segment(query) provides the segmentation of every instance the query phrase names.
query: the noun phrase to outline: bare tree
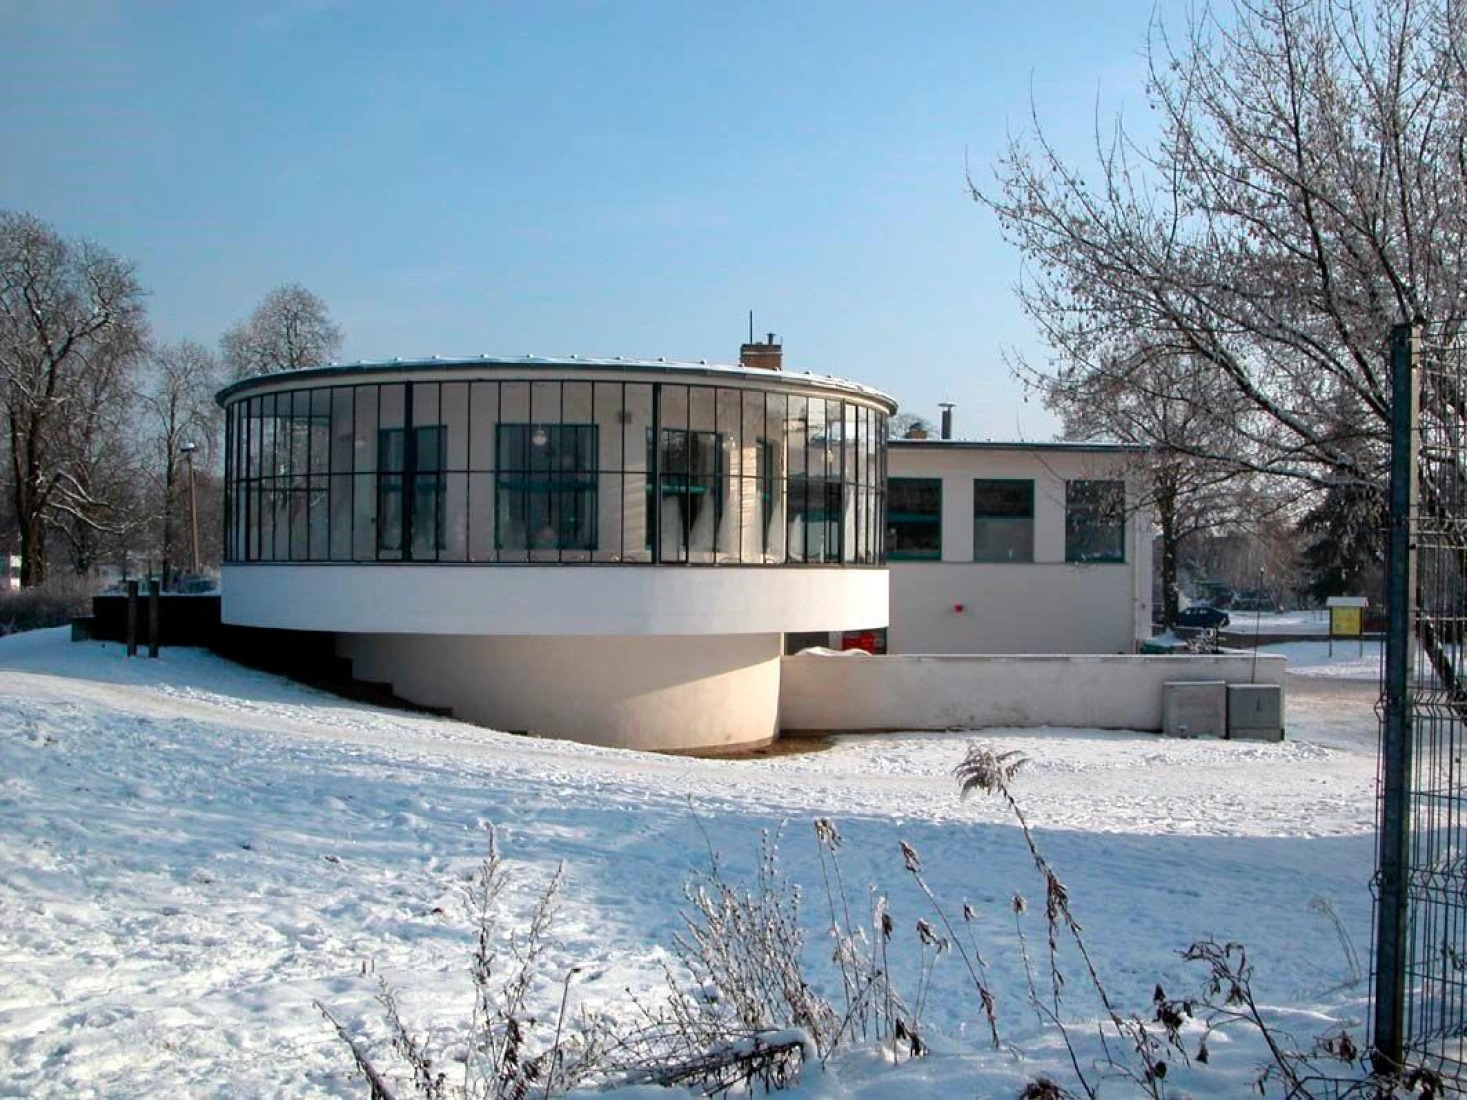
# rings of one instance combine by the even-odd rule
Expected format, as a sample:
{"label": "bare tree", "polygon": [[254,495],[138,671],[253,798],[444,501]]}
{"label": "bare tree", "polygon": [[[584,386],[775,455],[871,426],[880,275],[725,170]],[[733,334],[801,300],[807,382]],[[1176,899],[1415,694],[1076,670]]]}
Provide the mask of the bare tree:
{"label": "bare tree", "polygon": [[227,372],[235,379],[322,365],[333,359],[342,342],[342,332],[332,321],[324,300],[298,284],[287,284],[272,290],[248,318],[226,331],[221,340],[221,354]]}
{"label": "bare tree", "polygon": [[934,430],[930,421],[917,414],[900,412],[888,418],[888,439],[924,439]]}
{"label": "bare tree", "polygon": [[144,522],[147,507],[142,490],[142,466],[134,434],[138,400],[132,386],[135,348],[127,346],[120,357],[110,348],[99,353],[76,380],[77,400],[71,403],[71,412],[59,421],[53,446],[53,464],[64,464],[70,471],[69,492],[60,496],[51,524],[60,537],[75,574],[84,575],[101,562],[126,550]]}
{"label": "bare tree", "polygon": [[1064,159],[1039,126],[1015,140],[997,165],[998,191],[973,189],[1029,263],[1019,297],[1055,349],[1056,366],[1090,377],[1111,377],[1137,342],[1194,363],[1217,379],[1229,398],[1219,410],[1235,429],[1231,453],[1213,454],[1207,442],[1179,441],[1179,448],[1251,469],[1303,479],[1317,486],[1384,484],[1390,397],[1383,344],[1392,324],[1423,318],[1452,339],[1467,309],[1467,7],[1444,0],[1237,0],[1220,16],[1203,7],[1177,39],[1158,23],[1150,34],[1148,96],[1160,125],[1156,140],[1141,144],[1120,123],[1097,135],[1095,166],[1088,172]]}
{"label": "bare tree", "polygon": [[1061,419],[1065,437],[1074,440],[1108,440],[1148,448],[1134,464],[1133,478],[1142,487],[1139,502],[1154,513],[1160,547],[1158,561],[1165,626],[1173,626],[1179,607],[1179,576],[1186,545],[1202,534],[1249,530],[1277,519],[1289,502],[1260,493],[1259,477],[1244,470],[1230,457],[1238,442],[1227,410],[1232,397],[1222,377],[1189,359],[1142,346],[1097,371],[1062,370],[1052,375],[1032,371],[1022,377]]}
{"label": "bare tree", "polygon": [[147,454],[149,471],[161,506],[155,512],[164,583],[175,575],[179,559],[180,530],[184,522],[193,522],[189,511],[197,509],[197,500],[189,500],[184,468],[189,464],[209,471],[214,465],[218,447],[219,411],[213,399],[220,382],[220,366],[215,356],[203,345],[187,340],[154,348],[141,387],[143,445]]}
{"label": "bare tree", "polygon": [[99,525],[107,503],[87,468],[86,457],[96,457],[112,404],[124,402],[132,371],[146,335],[143,292],[129,263],[93,243],[64,241],[50,226],[27,214],[0,211],[0,413],[3,417],[11,503],[19,536],[22,584],[38,584],[46,575],[46,535],[64,522],[77,528]]}

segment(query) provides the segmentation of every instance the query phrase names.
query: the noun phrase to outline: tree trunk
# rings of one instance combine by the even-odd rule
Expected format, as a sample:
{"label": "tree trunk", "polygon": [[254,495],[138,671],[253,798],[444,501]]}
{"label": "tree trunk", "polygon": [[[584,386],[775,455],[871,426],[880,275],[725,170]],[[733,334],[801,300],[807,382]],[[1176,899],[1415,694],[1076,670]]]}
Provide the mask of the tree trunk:
{"label": "tree trunk", "polygon": [[1170,630],[1175,623],[1179,611],[1178,570],[1178,541],[1174,532],[1174,525],[1168,520],[1161,523],[1161,581],[1163,589],[1163,628]]}
{"label": "tree trunk", "polygon": [[45,527],[38,513],[21,516],[20,531],[20,542],[21,564],[20,583],[23,588],[41,584],[45,579]]}
{"label": "tree trunk", "polygon": [[163,529],[161,575],[164,589],[169,591],[172,586],[172,573],[174,558],[174,526],[173,518],[176,474],[171,449],[174,445],[171,438],[165,444],[170,448],[165,470],[163,501]]}
{"label": "tree trunk", "polygon": [[1179,609],[1178,577],[1179,537],[1177,530],[1177,506],[1178,494],[1174,489],[1162,486],[1163,478],[1159,478],[1154,502],[1161,543],[1160,576],[1163,593],[1163,628],[1169,631],[1174,626]]}

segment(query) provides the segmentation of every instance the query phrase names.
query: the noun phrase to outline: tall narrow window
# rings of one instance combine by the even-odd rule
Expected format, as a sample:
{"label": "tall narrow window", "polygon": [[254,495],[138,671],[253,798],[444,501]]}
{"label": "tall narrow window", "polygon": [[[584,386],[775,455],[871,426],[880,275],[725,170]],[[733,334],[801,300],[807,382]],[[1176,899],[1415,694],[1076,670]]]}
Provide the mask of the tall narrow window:
{"label": "tall narrow window", "polygon": [[974,479],[974,562],[1032,562],[1034,558],[1034,484],[1032,480],[1018,479]]}
{"label": "tall narrow window", "polygon": [[1124,482],[1119,480],[1074,480],[1066,482],[1066,562],[1121,562],[1125,560],[1124,548],[1125,502]]}
{"label": "tall narrow window", "polygon": [[402,535],[403,521],[402,502],[406,461],[405,432],[403,428],[386,428],[378,431],[377,466],[377,547],[380,552],[401,553],[403,545]]}
{"label": "tall narrow window", "polygon": [[412,556],[419,560],[434,559],[445,546],[445,498],[446,432],[442,425],[414,428],[415,447],[409,528]]}
{"label": "tall narrow window", "polygon": [[649,503],[647,515],[647,545],[652,546],[655,528],[660,526],[661,546],[658,550],[658,561],[685,561],[690,551],[713,551],[723,514],[726,477],[726,463],[722,433],[665,428],[661,430],[660,453],[652,455],[652,432],[648,430],[648,470],[656,468],[659,472],[656,500]]}
{"label": "tall narrow window", "polygon": [[787,488],[791,554],[806,562],[840,561],[843,538],[841,519],[843,513],[844,489],[841,481],[813,474],[791,474]]}
{"label": "tall narrow window", "polygon": [[756,443],[756,476],[760,507],[760,539],[759,548],[761,553],[768,554],[771,549],[771,528],[776,511],[775,502],[776,478],[774,442],[760,437]]}
{"label": "tall narrow window", "polygon": [[432,559],[443,546],[443,506],[445,435],[443,425],[425,425],[412,429],[411,440],[405,428],[379,428],[377,463],[377,544],[379,552],[391,555],[401,555],[406,545],[411,547],[411,558]]}
{"label": "tall narrow window", "polygon": [[941,528],[942,484],[939,478],[891,478],[888,487],[886,541],[886,552],[889,560],[941,560]]}
{"label": "tall narrow window", "polygon": [[594,550],[596,546],[598,448],[596,424],[501,424],[497,426],[496,509],[496,548],[503,550]]}

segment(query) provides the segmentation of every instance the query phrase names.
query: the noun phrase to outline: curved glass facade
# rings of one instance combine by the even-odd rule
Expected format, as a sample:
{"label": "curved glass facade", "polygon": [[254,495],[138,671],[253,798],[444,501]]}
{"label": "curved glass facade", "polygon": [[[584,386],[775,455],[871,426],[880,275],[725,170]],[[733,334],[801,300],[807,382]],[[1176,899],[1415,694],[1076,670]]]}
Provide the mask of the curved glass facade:
{"label": "curved glass facade", "polygon": [[584,563],[773,565],[810,564],[878,565],[883,562],[886,408],[871,400],[756,386],[566,378],[457,377],[424,381],[374,373],[374,379],[290,389],[287,375],[226,390],[226,562]]}

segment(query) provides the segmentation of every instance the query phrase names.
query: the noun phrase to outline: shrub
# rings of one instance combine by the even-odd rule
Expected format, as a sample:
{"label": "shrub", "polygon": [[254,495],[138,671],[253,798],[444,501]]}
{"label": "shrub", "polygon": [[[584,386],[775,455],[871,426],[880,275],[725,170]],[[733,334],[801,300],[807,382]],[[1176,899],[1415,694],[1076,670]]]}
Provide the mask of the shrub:
{"label": "shrub", "polygon": [[87,613],[93,588],[86,578],[65,577],[49,580],[42,585],[10,591],[0,591],[0,636],[58,626],[67,625],[73,617]]}

